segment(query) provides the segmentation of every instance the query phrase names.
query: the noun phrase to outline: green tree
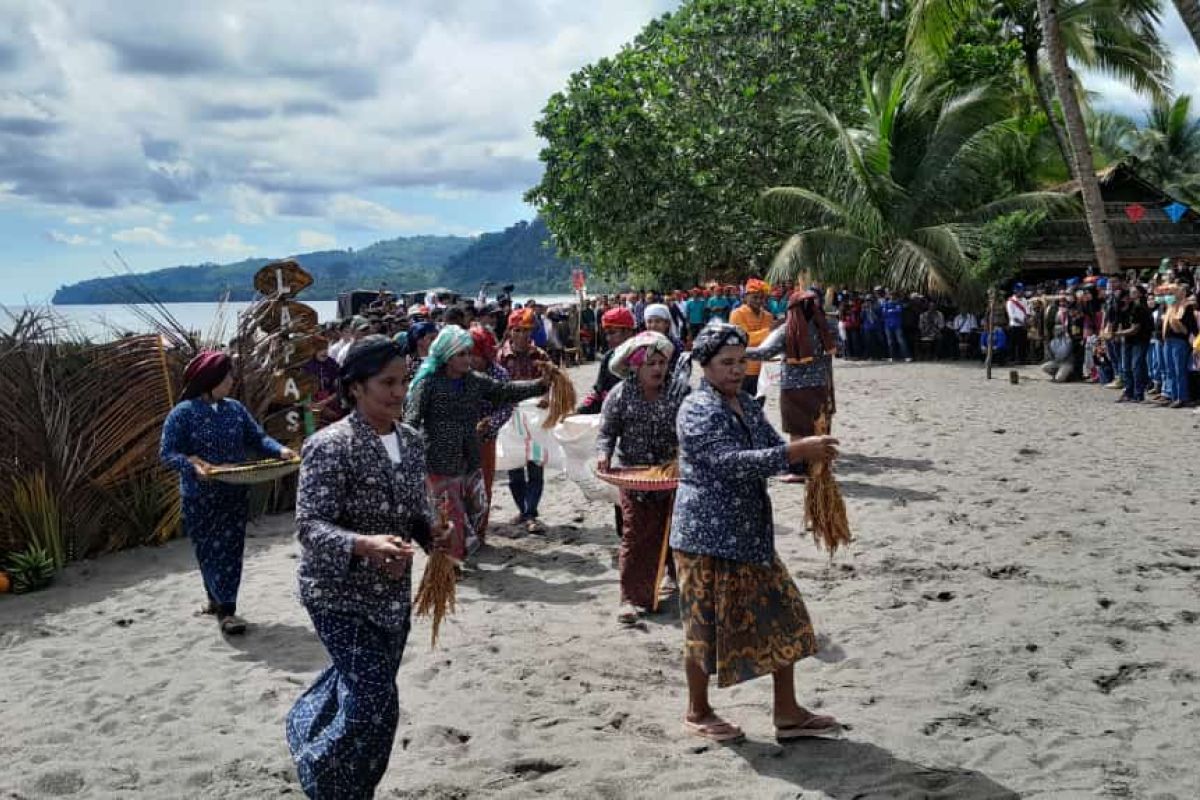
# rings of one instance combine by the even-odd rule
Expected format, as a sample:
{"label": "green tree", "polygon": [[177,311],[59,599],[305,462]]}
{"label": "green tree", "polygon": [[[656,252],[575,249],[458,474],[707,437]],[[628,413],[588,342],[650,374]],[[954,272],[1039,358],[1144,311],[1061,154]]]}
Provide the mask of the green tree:
{"label": "green tree", "polygon": [[[1169,91],[1171,74],[1170,51],[1159,35],[1161,0],[1065,0],[1057,4],[1059,28],[1066,55],[1074,64],[1113,76],[1142,93],[1161,98]],[[949,57],[963,30],[980,25],[993,27],[999,40],[1016,43],[1029,90],[1034,93],[1041,110],[1049,122],[1065,164],[1073,164],[1068,133],[1057,112],[1053,88],[1044,70],[1045,40],[1036,0],[916,0],[909,14],[909,40],[918,52],[939,61]]]}
{"label": "green tree", "polygon": [[998,167],[1006,152],[1004,145],[1021,134],[1008,118],[1010,103],[1002,93],[983,88],[957,94],[927,84],[904,69],[891,75],[881,71],[872,82],[864,78],[865,124],[860,128],[847,127],[832,111],[813,98],[800,110],[798,134],[822,143],[829,158],[821,191],[797,187],[776,187],[761,199],[766,217],[795,231],[777,254],[770,274],[776,279],[791,279],[805,272],[822,282],[861,287],[882,284],[903,291],[918,291],[963,299],[979,296],[972,265],[984,241],[985,224],[991,219],[1020,210],[1038,211],[1064,204],[1062,195],[1042,193],[1012,194]]}
{"label": "green tree", "polygon": [[849,115],[858,107],[856,77],[861,67],[899,62],[903,52],[904,21],[881,16],[878,0],[687,0],[680,9],[653,22],[616,55],[586,67],[572,76],[565,90],[552,96],[535,128],[547,144],[540,156],[545,166],[543,177],[525,198],[539,209],[563,255],[581,259],[606,276],[634,275],[648,281],[691,281],[704,274],[741,274],[766,266],[779,241],[755,210],[758,196],[770,186],[803,180],[814,164],[810,149],[780,117],[805,92],[812,92],[831,107]]}
{"label": "green tree", "polygon": [[1200,204],[1200,120],[1190,114],[1191,96],[1182,95],[1172,100],[1157,101],[1149,111],[1146,125],[1134,134],[1133,153],[1139,174],[1154,182],[1174,197],[1190,204]]}

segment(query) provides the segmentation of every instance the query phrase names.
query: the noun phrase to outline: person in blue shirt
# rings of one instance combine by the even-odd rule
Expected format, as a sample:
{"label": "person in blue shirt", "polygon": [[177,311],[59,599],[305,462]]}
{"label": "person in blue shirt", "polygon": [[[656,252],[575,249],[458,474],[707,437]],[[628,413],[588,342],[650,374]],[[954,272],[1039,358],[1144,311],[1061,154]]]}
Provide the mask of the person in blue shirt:
{"label": "person in blue shirt", "polygon": [[898,300],[889,292],[880,307],[880,314],[883,320],[883,325],[887,346],[889,361],[895,361],[898,357],[907,362],[912,362],[911,352],[903,328],[905,304]]}
{"label": "person in blue shirt", "polygon": [[[995,326],[992,331],[993,355],[993,363],[1000,366],[1005,366],[1007,359],[1008,338],[1002,326]],[[987,347],[987,330],[980,332],[980,352],[981,358],[986,359]]]}
{"label": "person in blue shirt", "polygon": [[167,416],[162,431],[160,457],[165,466],[179,473],[184,533],[193,544],[208,599],[203,613],[215,614],[223,634],[243,634],[247,624],[235,614],[243,566],[248,488],[205,479],[213,466],[245,463],[250,449],[281,459],[295,459],[297,454],[267,435],[243,405],[228,397],[233,385],[232,362],[227,354],[209,350],[192,359],[185,369],[182,399]]}
{"label": "person in blue shirt", "polygon": [[719,287],[713,290],[713,295],[708,301],[707,305],[709,313],[709,320],[716,319],[722,322],[727,322],[732,305],[730,300]]}
{"label": "person in blue shirt", "polygon": [[686,302],[689,334],[689,339],[694,339],[706,323],[708,314],[707,303],[703,295],[703,290],[697,287],[692,289],[690,299]]}

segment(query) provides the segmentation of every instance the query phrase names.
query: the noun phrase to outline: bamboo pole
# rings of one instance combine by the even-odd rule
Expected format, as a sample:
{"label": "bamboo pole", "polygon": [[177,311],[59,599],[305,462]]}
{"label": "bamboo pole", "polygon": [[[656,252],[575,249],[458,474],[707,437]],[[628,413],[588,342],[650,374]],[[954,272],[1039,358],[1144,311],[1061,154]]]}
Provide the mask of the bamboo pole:
{"label": "bamboo pole", "polygon": [[652,608],[654,612],[658,611],[660,603],[660,589],[663,576],[665,571],[667,555],[669,550],[669,539],[673,518],[673,501],[672,506],[667,518],[658,560],[658,566],[656,572],[654,587],[654,598]]}

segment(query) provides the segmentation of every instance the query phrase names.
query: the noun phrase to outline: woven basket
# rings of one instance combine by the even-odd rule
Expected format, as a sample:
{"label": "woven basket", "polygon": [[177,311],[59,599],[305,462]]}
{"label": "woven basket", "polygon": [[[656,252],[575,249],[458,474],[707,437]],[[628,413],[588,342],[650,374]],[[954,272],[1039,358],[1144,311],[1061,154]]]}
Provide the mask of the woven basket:
{"label": "woven basket", "polygon": [[299,470],[302,462],[298,459],[287,461],[275,459],[236,465],[216,466],[211,468],[205,478],[223,483],[239,485],[248,485],[273,481],[291,474]]}
{"label": "woven basket", "polygon": [[657,492],[674,491],[678,486],[678,477],[666,478],[657,477],[658,467],[617,467],[605,472],[596,470],[596,476],[605,482],[622,489],[638,491]]}

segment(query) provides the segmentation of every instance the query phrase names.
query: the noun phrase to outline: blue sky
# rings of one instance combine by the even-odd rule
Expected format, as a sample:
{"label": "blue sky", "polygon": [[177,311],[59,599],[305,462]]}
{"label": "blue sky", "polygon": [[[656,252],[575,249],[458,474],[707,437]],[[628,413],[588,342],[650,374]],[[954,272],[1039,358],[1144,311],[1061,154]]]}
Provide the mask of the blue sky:
{"label": "blue sky", "polygon": [[[360,246],[385,238],[426,233],[472,234],[499,229],[533,214],[520,198],[541,174],[532,124],[545,101],[579,67],[613,52],[677,0],[386,0],[271,0],[188,3],[134,0],[0,0],[0,184],[0,303],[42,302],[60,285],[117,270],[116,250],[134,270]],[[1200,59],[1171,6],[1165,32],[1176,53],[1177,86],[1200,86]],[[1136,113],[1141,100],[1116,82],[1092,75],[1087,82],[1102,105]]]}

